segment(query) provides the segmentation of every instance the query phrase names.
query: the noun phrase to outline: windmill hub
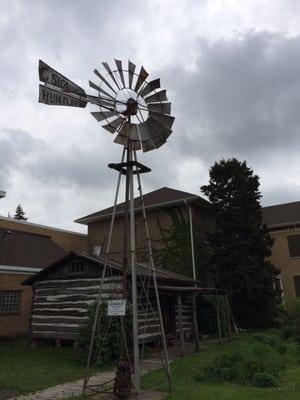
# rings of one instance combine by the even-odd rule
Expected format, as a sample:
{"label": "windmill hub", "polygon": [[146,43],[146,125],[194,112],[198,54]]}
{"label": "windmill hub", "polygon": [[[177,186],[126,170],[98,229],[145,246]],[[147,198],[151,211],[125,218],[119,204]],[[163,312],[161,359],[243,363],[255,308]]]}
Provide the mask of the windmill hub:
{"label": "windmill hub", "polygon": [[128,98],[126,106],[127,106],[125,111],[122,114],[127,116],[136,115],[138,110],[138,105],[137,101],[132,98]]}

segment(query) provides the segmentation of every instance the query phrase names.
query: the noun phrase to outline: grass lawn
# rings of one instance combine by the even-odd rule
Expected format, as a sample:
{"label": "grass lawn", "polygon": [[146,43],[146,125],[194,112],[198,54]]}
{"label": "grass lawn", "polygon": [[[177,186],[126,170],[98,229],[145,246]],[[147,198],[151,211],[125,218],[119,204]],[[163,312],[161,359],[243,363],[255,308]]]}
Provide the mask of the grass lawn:
{"label": "grass lawn", "polygon": [[[236,338],[230,343],[226,343],[221,346],[217,345],[211,345],[208,350],[183,358],[176,360],[171,366],[173,393],[166,398],[169,400],[250,400],[300,400],[300,374],[299,351],[295,351],[295,348],[291,347],[288,356],[289,360],[288,365],[284,372],[280,383],[280,387],[276,388],[260,388],[229,383],[203,383],[199,382],[194,378],[197,373],[199,368],[208,364],[215,356],[220,354],[220,352],[232,349],[243,341],[249,341],[249,335],[242,335],[238,338]],[[154,387],[157,382],[162,381],[163,375],[161,371],[156,371],[149,374],[143,378],[143,384],[144,388]]]}
{"label": "grass lawn", "polygon": [[5,391],[13,393],[23,393],[32,392],[58,384],[63,382],[80,378],[84,375],[85,369],[85,365],[79,361],[79,356],[73,348],[65,348],[45,347],[31,348],[24,342],[0,342],[0,400],[1,400],[1,391],[3,399]]}

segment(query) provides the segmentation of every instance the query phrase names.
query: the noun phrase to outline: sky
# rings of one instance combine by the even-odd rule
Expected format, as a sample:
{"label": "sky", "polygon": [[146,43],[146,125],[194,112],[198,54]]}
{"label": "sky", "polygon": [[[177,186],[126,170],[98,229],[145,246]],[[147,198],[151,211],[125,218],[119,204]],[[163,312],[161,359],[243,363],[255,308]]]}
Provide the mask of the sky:
{"label": "sky", "polygon": [[167,89],[168,97],[172,103],[172,114],[175,118],[172,135],[160,149],[139,155],[139,160],[151,168],[152,172],[143,176],[144,193],[165,186],[201,195],[199,186],[207,184],[210,165],[221,159],[235,157],[249,165],[260,178],[263,206],[300,200],[300,2],[296,0],[163,0],[114,0],[110,1],[98,0],[30,0],[26,1],[0,0],[0,40],[1,52],[0,75],[0,189],[7,192],[7,198],[0,200],[0,215],[14,214],[17,205],[21,203],[30,222],[85,232],[85,226],[73,223],[75,219],[112,205],[117,181],[116,173],[106,167],[109,162],[120,162],[122,149],[90,114],[96,107],[88,104],[87,109],[49,106],[38,103],[38,59],[42,60],[83,87],[89,94],[95,94],[87,82],[94,79],[93,69],[100,68],[103,61],[113,66],[114,58],[144,66],[152,79],[160,77],[162,86]]}

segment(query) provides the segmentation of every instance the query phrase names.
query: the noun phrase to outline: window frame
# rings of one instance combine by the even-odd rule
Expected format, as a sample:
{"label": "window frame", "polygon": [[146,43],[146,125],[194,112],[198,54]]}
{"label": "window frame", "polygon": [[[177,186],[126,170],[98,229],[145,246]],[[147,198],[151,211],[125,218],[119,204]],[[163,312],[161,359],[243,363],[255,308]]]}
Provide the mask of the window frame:
{"label": "window frame", "polygon": [[294,236],[298,236],[299,238],[299,242],[300,240],[300,233],[292,233],[294,234],[289,234],[286,236],[287,238],[288,252],[289,258],[294,259],[300,258],[300,249],[299,251],[299,255],[291,255],[290,247],[290,243],[289,238]]}
{"label": "window frame", "polygon": [[[22,293],[22,290],[14,289],[0,289],[0,316],[13,315],[17,315],[21,314]],[[8,299],[5,299],[5,295],[6,295],[10,296],[15,295],[15,299],[12,301],[8,296]],[[4,296],[4,301],[3,305],[1,302],[1,298],[3,294]],[[15,305],[14,310],[8,308],[12,308],[12,305]],[[9,301],[6,300],[11,300],[9,304]],[[7,308],[7,310],[4,309]]]}

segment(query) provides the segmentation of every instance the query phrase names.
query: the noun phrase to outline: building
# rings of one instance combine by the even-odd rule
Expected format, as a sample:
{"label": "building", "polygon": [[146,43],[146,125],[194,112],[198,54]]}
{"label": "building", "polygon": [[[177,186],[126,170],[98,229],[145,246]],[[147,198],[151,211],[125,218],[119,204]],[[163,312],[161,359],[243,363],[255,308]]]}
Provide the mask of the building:
{"label": "building", "polygon": [[[30,326],[30,337],[33,342],[44,340],[53,341],[59,344],[66,342],[76,342],[79,326],[87,317],[89,306],[94,303],[98,295],[103,268],[104,258],[93,255],[72,252],[25,280],[22,284],[32,286],[33,290],[32,316]],[[193,336],[193,323],[191,295],[194,289],[194,281],[187,277],[169,271],[157,269],[157,280],[159,287],[164,323],[167,335],[177,335],[179,328],[179,319],[177,301],[177,296],[180,295],[180,303],[182,307],[181,314],[184,336]],[[151,304],[142,296],[145,289],[142,285],[149,274],[149,266],[142,264],[137,264],[137,269],[139,297],[139,339],[148,341],[157,339],[160,335],[159,319],[152,285],[149,294]],[[123,276],[121,263],[110,260],[108,266],[109,273],[106,277],[102,296],[104,300],[115,299],[123,298],[122,286]],[[130,287],[130,275],[128,275],[128,287]]]}
{"label": "building", "polygon": [[[176,218],[184,218],[188,224],[192,225],[194,234],[197,238],[198,242],[205,242],[207,233],[214,231],[214,218],[210,208],[210,203],[204,199],[197,195],[166,187],[164,187],[144,195],[144,201],[149,227],[152,246],[154,255],[165,246],[164,232],[168,231],[173,225]],[[110,207],[78,219],[75,222],[88,226],[88,252],[93,254],[96,249],[106,249],[107,239],[113,208]],[[116,209],[116,215],[110,253],[113,258],[121,261],[123,252],[124,240],[124,221],[125,203],[119,203]],[[136,234],[136,251],[138,261],[142,262],[146,260],[147,249],[145,238],[145,231],[140,201],[138,197],[136,197],[134,203],[136,218],[135,222]],[[196,278],[203,280],[201,276]],[[190,244],[190,236],[188,239]]]}
{"label": "building", "polygon": [[300,201],[276,205],[263,208],[263,218],[269,229],[271,235],[274,239],[274,243],[272,251],[271,261],[280,271],[280,283],[282,288],[284,301],[288,304],[293,302],[298,298],[300,298]]}
{"label": "building", "polygon": [[30,287],[21,286],[21,283],[25,278],[40,270],[53,261],[61,257],[65,252],[48,236],[8,229],[0,228],[0,337],[5,338],[22,336],[27,334],[32,296],[32,292]]}
{"label": "building", "polygon": [[22,336],[28,334],[29,319],[32,295],[31,287],[21,286],[22,281],[64,255],[71,250],[86,251],[87,241],[86,235],[27,222],[3,217],[0,217],[0,336],[5,338]]}
{"label": "building", "polygon": [[52,240],[66,252],[73,251],[83,251],[83,252],[87,250],[87,235],[67,230],[33,223],[28,221],[18,220],[11,218],[0,216],[0,228],[9,229],[13,229],[24,232],[45,235],[51,237]]}

